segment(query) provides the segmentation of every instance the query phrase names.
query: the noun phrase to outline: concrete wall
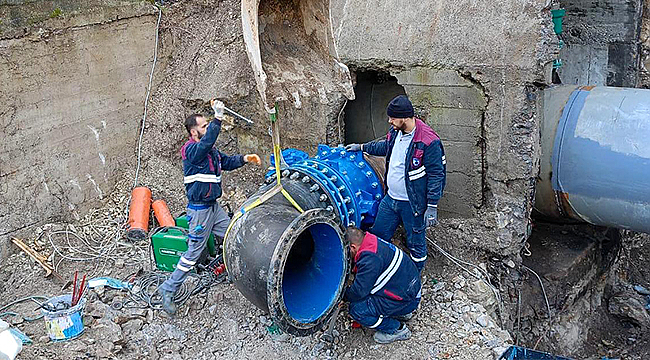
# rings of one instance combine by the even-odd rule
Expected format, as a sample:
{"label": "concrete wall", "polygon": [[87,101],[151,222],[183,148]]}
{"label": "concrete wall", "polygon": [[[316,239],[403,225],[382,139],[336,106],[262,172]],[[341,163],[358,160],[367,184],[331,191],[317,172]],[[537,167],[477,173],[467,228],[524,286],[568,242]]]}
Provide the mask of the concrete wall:
{"label": "concrete wall", "polygon": [[126,168],[133,167],[134,151],[153,51],[156,18],[150,4],[89,1],[84,9],[78,2],[61,2],[63,9],[51,16],[53,4],[49,2],[34,2],[24,1],[0,6],[1,33],[0,38],[0,129],[0,205],[0,236],[52,217],[69,218],[99,202],[109,193]]}
{"label": "concrete wall", "polygon": [[[476,247],[505,255],[517,253],[526,234],[535,178],[538,172],[539,152],[538,129],[534,101],[538,91],[533,82],[546,82],[543,68],[553,57],[553,36],[550,13],[544,1],[472,1],[448,2],[436,0],[421,1],[405,7],[395,0],[356,2],[345,0],[333,0],[331,4],[334,32],[340,56],[351,68],[388,70],[412,98],[416,107],[428,116],[427,121],[434,126],[447,146],[449,184],[441,208],[443,226],[435,231],[445,236],[445,220],[470,216],[466,226],[474,230],[460,234],[461,247]],[[442,239],[457,248],[459,239]]]}
{"label": "concrete wall", "polygon": [[563,20],[563,33],[561,37],[566,42],[559,55],[563,65],[557,70],[563,84],[584,85],[604,85],[624,87],[636,87],[639,79],[640,49],[639,35],[641,24],[642,0],[560,0],[560,6],[566,9],[566,14]]}

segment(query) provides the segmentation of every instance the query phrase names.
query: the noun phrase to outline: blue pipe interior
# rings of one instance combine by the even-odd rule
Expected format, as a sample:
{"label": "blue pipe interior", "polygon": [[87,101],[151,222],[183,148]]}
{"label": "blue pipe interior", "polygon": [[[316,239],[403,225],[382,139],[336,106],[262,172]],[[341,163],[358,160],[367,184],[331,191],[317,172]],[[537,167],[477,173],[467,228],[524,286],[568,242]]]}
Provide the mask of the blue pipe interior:
{"label": "blue pipe interior", "polygon": [[282,284],[284,302],[289,314],[296,320],[305,323],[312,322],[323,316],[334,301],[343,275],[344,267],[344,254],[343,243],[335,230],[329,225],[321,223],[311,226],[299,235],[290,251],[285,265]]}

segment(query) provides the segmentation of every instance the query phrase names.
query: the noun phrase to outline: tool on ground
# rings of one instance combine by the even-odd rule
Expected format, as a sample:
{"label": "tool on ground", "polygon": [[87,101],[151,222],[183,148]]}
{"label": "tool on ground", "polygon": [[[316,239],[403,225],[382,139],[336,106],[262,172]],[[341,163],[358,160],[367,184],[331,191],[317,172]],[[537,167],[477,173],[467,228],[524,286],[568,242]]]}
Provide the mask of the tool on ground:
{"label": "tool on ground", "polygon": [[131,201],[129,209],[128,228],[126,238],[132,241],[139,241],[147,238],[148,227],[151,205],[151,191],[146,187],[135,187],[132,192]]}
{"label": "tool on ground", "polygon": [[214,99],[213,98],[210,102],[210,103],[212,107],[215,111],[215,117],[219,118],[223,117],[224,112],[222,111],[226,110],[227,111],[233,115],[245,121],[250,124],[254,124],[254,122],[247,118],[239,114],[231,109],[227,107],[226,107],[224,103],[218,100]]}
{"label": "tool on ground", "polygon": [[46,277],[53,275],[62,281],[64,281],[62,277],[56,272],[52,266],[47,263],[47,257],[44,256],[32,249],[19,239],[12,236],[11,241],[23,251],[40,264],[46,272],[45,278]]}
{"label": "tool on ground", "polygon": [[341,308],[341,304],[338,304],[331,318],[330,319],[326,329],[323,334],[322,333],[321,339],[327,342],[334,342],[334,338],[333,331]]}
{"label": "tool on ground", "polygon": [[175,222],[173,217],[165,201],[160,199],[152,202],[152,206],[154,213],[156,219],[160,226],[175,226]]}
{"label": "tool on ground", "polygon": [[86,279],[86,274],[85,276],[84,274],[79,287],[77,287],[78,273],[78,271],[75,271],[73,285],[72,293],[71,302],[70,306],[72,307],[76,306],[83,295],[84,291],[85,291]]}
{"label": "tool on ground", "polygon": [[122,281],[118,279],[107,277],[99,277],[93,278],[88,280],[87,284],[89,289],[93,289],[93,288],[102,286],[120,290],[124,289],[128,289],[132,287],[132,283]]}

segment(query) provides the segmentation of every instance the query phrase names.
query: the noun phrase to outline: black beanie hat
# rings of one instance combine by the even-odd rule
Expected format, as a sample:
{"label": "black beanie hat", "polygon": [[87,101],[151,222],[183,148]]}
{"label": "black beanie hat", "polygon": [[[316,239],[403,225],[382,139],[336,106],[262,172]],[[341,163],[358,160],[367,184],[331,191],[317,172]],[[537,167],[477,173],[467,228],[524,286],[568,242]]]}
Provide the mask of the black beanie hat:
{"label": "black beanie hat", "polygon": [[388,116],[395,118],[409,118],[414,116],[414,110],[412,104],[406,95],[400,95],[391,100],[386,110]]}

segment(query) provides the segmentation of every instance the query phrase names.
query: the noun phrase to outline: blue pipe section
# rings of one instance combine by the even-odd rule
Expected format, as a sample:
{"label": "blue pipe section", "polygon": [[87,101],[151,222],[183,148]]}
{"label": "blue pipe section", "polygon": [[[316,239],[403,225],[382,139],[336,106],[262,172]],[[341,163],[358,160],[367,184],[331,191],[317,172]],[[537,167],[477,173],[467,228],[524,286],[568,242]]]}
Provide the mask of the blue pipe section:
{"label": "blue pipe section", "polygon": [[[374,222],[380,201],[383,196],[383,191],[379,177],[363,157],[362,152],[350,152],[341,147],[332,148],[321,144],[318,148],[318,152],[314,157],[310,157],[305,152],[295,149],[287,149],[281,152],[287,166],[280,171],[298,172],[308,176],[325,190],[331,200],[333,207],[340,219],[341,223],[345,226],[353,225],[367,230]],[[275,168],[269,168],[265,178],[274,176]],[[274,163],[273,154],[269,162]]]}
{"label": "blue pipe section", "polygon": [[582,87],[573,91],[567,100],[558,123],[552,150],[551,164],[552,168],[551,184],[558,197],[563,197],[570,207],[570,216],[593,224],[631,229],[637,231],[650,232],[650,133],[650,90],[604,87]]}

